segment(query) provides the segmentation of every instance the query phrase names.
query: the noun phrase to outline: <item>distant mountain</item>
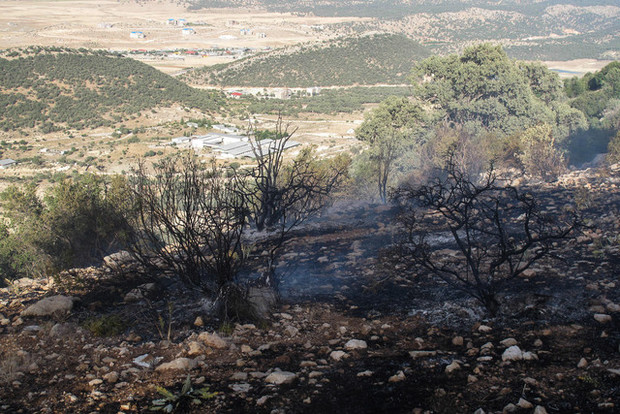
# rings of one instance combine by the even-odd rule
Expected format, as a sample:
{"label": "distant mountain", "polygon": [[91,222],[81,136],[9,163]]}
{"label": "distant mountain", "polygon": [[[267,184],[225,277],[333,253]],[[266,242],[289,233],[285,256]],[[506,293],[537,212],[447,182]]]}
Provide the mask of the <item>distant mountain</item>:
{"label": "distant mountain", "polygon": [[60,48],[44,48],[34,47],[23,50],[11,50],[2,52],[0,60],[0,129],[7,131],[22,128],[38,128],[44,132],[50,132],[65,127],[76,128],[104,126],[125,120],[129,116],[152,108],[176,104],[208,111],[218,110],[221,98],[214,94],[194,89],[179,81],[141,62],[102,51],[75,50]]}
{"label": "distant mountain", "polygon": [[189,73],[184,78],[188,83],[224,86],[283,87],[339,86],[387,84],[400,84],[407,83],[407,77],[416,62],[431,55],[428,50],[405,36],[396,34],[375,34],[364,36],[342,38],[316,44],[295,46],[276,50],[242,59],[231,63],[202,68]]}
{"label": "distant mountain", "polygon": [[336,31],[342,35],[375,31],[401,33],[443,54],[456,52],[473,43],[492,41],[501,43],[512,58],[556,60],[579,58],[620,59],[620,3],[615,0],[389,0],[192,0],[190,8],[197,9],[204,7],[259,7],[270,11],[322,16],[354,16],[375,18],[371,20],[326,25],[326,29]]}
{"label": "distant mountain", "polygon": [[258,7],[277,12],[311,13],[317,16],[351,16],[384,18],[400,18],[411,14],[424,13],[458,12],[472,8],[482,8],[493,10],[517,11],[533,16],[538,15],[548,7],[558,5],[587,6],[618,6],[617,0],[463,0],[324,0],[320,1],[310,0],[189,0],[189,10],[195,10],[205,8],[230,7]]}

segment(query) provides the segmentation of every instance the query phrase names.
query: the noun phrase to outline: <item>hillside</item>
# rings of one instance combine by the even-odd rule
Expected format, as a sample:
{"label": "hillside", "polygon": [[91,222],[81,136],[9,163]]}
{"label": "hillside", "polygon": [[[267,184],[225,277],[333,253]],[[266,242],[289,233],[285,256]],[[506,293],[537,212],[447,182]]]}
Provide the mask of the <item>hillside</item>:
{"label": "hillside", "polygon": [[407,78],[415,62],[429,56],[429,52],[417,43],[401,35],[383,34],[376,34],[367,36],[343,38],[313,45],[304,45],[277,50],[239,60],[232,63],[203,68],[188,74],[185,79],[190,83],[226,86],[287,87],[334,86],[389,84],[402,84],[407,82]]}
{"label": "hillside", "polygon": [[177,104],[210,112],[219,108],[219,99],[216,95],[194,89],[179,81],[147,65],[131,59],[100,51],[75,50],[59,48],[32,48],[24,50],[5,51],[0,59],[0,129],[6,131],[24,128],[38,128],[43,132],[50,132],[65,127],[80,129],[86,127],[99,127],[122,121],[145,110]]}
{"label": "hillside", "polygon": [[373,18],[325,25],[324,29],[336,32],[341,36],[377,31],[403,34],[432,49],[435,53],[444,54],[458,52],[472,43],[491,41],[501,43],[511,57],[519,59],[564,60],[583,58],[602,59],[617,59],[620,53],[620,8],[615,0],[513,0],[507,1],[473,0],[463,1],[441,0],[422,0],[413,2],[402,0],[356,0],[311,2],[302,0],[285,0],[281,1],[265,0],[194,0],[189,10],[195,10],[205,7],[259,7],[274,12],[286,12],[299,15],[329,17],[343,16]]}

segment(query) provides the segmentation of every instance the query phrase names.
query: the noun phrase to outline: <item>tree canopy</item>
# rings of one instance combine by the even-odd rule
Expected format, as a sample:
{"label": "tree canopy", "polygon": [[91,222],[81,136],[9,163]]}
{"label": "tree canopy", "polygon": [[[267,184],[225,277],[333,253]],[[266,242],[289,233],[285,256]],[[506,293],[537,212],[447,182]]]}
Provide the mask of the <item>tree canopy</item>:
{"label": "tree canopy", "polygon": [[578,129],[586,126],[583,115],[567,106],[561,83],[558,76],[539,64],[521,63],[510,59],[499,45],[492,45],[487,43],[469,47],[460,55],[452,55],[445,57],[434,56],[419,63],[414,69],[411,79],[416,87],[415,92],[417,97],[439,110],[444,119],[476,132],[489,131],[509,135],[540,123],[548,124],[554,126],[554,132],[559,138],[563,138]]}

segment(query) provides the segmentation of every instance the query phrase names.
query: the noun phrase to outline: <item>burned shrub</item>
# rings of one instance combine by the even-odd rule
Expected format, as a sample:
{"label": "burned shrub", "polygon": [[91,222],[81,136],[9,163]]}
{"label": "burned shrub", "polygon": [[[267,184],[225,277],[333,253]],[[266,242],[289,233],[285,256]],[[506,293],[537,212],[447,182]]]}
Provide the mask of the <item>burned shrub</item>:
{"label": "burned shrub", "polygon": [[183,157],[168,159],[155,166],[154,173],[149,175],[144,164],[138,166],[132,180],[135,202],[138,212],[134,225],[135,231],[130,251],[149,273],[156,273],[162,270],[176,274],[187,285],[216,297],[227,294],[246,258],[248,248],[244,243],[243,234],[246,224],[246,205],[237,176],[227,177],[214,164],[204,169],[195,155],[190,154]]}
{"label": "burned shrub", "polygon": [[318,160],[314,148],[304,148],[292,162],[285,162],[284,153],[289,146],[289,141],[297,129],[291,131],[278,117],[274,134],[277,139],[269,142],[259,141],[257,131],[250,125],[251,142],[256,163],[253,168],[246,170],[246,177],[241,181],[249,215],[249,224],[259,232],[266,231],[270,237],[267,259],[267,270],[261,279],[265,286],[276,287],[275,270],[277,255],[291,231],[319,213],[329,201],[333,191],[344,181],[351,161],[348,157],[340,156],[327,160]]}
{"label": "burned shrub", "polygon": [[[475,298],[494,316],[500,306],[497,295],[507,281],[521,275],[536,262],[553,251],[557,242],[567,239],[580,225],[580,220],[576,213],[568,211],[552,215],[543,212],[532,194],[501,183],[492,167],[477,178],[471,178],[458,168],[453,158],[449,157],[440,177],[428,184],[416,187],[402,187],[393,193],[393,199],[403,207],[399,219],[406,235],[398,248],[400,258],[417,269],[423,269],[440,278],[453,287],[463,291]],[[442,248],[432,244],[429,237],[432,232],[449,232],[452,243]]]}

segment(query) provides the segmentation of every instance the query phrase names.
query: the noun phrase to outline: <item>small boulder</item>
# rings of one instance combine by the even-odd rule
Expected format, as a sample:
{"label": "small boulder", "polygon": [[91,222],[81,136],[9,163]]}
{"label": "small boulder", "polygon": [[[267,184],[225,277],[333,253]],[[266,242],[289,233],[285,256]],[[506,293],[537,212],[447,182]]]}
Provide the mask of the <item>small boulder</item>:
{"label": "small boulder", "polygon": [[119,376],[118,372],[114,371],[111,371],[103,376],[103,380],[104,380],[109,383],[115,383],[118,381],[119,377]]}
{"label": "small boulder", "polygon": [[286,371],[274,371],[265,378],[265,382],[270,383],[275,385],[290,384],[295,381],[297,377],[295,373],[290,372]]}
{"label": "small boulder", "polygon": [[517,404],[517,407],[524,409],[529,409],[533,408],[533,404],[526,400],[522,398],[520,398]]}
{"label": "small boulder", "polygon": [[611,316],[607,314],[603,314],[597,313],[598,314],[594,314],[594,318],[597,322],[602,323],[607,323],[612,321],[612,317]]}
{"label": "small boulder", "polygon": [[195,360],[187,358],[178,358],[170,362],[159,365],[156,369],[156,371],[180,370],[186,370],[184,371],[190,370],[196,367],[197,363]]}
{"label": "small boulder", "polygon": [[502,360],[505,361],[516,361],[523,360],[523,353],[521,349],[517,346],[515,345],[506,349],[502,355]]}
{"label": "small boulder", "polygon": [[203,332],[199,335],[198,339],[208,346],[214,348],[219,349],[223,349],[227,348],[227,344],[225,340],[224,340],[216,333]]}
{"label": "small boulder", "polygon": [[188,343],[189,347],[188,356],[194,356],[201,355],[205,353],[205,349],[204,345],[200,342],[196,341],[192,341]]}
{"label": "small boulder", "polygon": [[585,358],[581,358],[577,365],[578,368],[586,368],[588,366],[588,362]]}
{"label": "small boulder", "polygon": [[445,367],[445,373],[449,375],[456,371],[461,369],[461,367],[459,363],[456,361],[454,361]]}
{"label": "small boulder", "polygon": [[74,302],[74,298],[61,295],[47,297],[31,305],[20,314],[23,316],[50,316],[56,314],[67,314],[72,310]]}
{"label": "small boulder", "polygon": [[533,414],[547,414],[547,410],[543,407],[539,405],[535,407]]}
{"label": "small boulder", "polygon": [[337,351],[332,351],[330,354],[330,358],[334,360],[335,361],[339,361],[345,357],[347,356],[346,352],[339,350]]}
{"label": "small boulder", "polygon": [[364,340],[352,339],[345,344],[345,349],[348,350],[352,350],[365,349],[367,348],[367,344]]}
{"label": "small boulder", "polygon": [[392,376],[388,379],[388,382],[393,383],[400,382],[406,379],[406,377],[403,371],[401,370],[402,371],[398,371],[398,373]]}
{"label": "small boulder", "polygon": [[500,340],[500,344],[507,348],[518,344],[517,340],[514,338],[507,338],[501,341]]}

